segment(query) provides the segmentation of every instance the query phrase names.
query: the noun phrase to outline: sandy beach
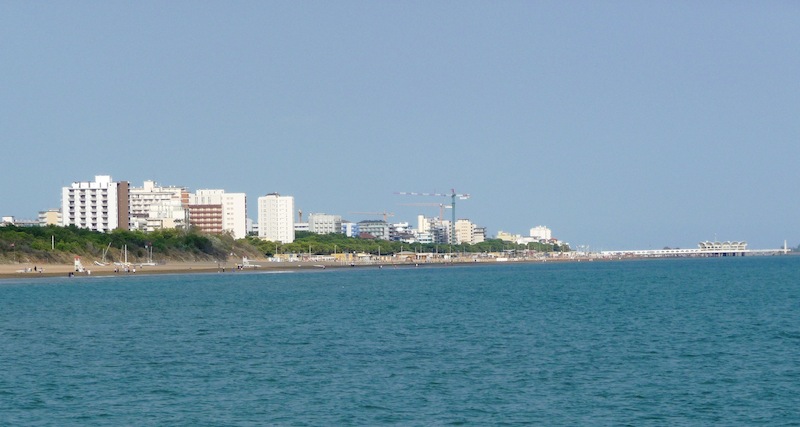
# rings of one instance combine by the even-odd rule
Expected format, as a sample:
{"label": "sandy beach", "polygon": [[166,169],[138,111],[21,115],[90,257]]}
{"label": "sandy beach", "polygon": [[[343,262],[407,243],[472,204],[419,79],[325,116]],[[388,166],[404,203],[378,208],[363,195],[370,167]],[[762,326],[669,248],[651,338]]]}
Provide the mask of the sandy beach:
{"label": "sandy beach", "polygon": [[[85,272],[76,272],[73,264],[42,264],[21,263],[17,264],[0,264],[0,278],[29,278],[42,277],[65,276],[72,272],[76,276],[126,274],[123,267],[111,264],[105,266],[93,265],[85,265]],[[215,272],[223,268],[227,270],[236,268],[234,263],[220,264],[209,262],[177,262],[151,266],[130,265],[128,274],[155,274],[203,272]]]}
{"label": "sandy beach", "polygon": [[112,264],[103,266],[93,264],[84,266],[84,272],[76,272],[73,264],[37,264],[29,263],[7,264],[0,264],[0,279],[13,278],[29,278],[44,277],[67,276],[72,272],[76,277],[91,275],[103,276],[112,275],[137,274],[169,274],[192,273],[231,273],[247,271],[258,271],[262,270],[273,271],[319,268],[323,265],[327,268],[341,265],[328,265],[320,263],[300,262],[279,262],[258,261],[253,261],[258,267],[238,269],[236,262],[172,262],[156,265],[139,265],[135,264],[128,267],[127,271],[121,266]]}
{"label": "sandy beach", "polygon": [[238,263],[233,261],[224,263],[210,262],[170,262],[153,266],[147,265],[131,265],[127,272],[122,266],[112,265],[100,266],[95,264],[85,265],[85,272],[76,272],[73,264],[37,264],[29,263],[7,264],[0,264],[0,279],[49,277],[68,276],[71,272],[76,277],[92,275],[97,276],[136,274],[175,274],[232,273],[266,271],[285,271],[316,270],[326,268],[363,268],[406,267],[440,267],[456,265],[475,265],[475,262],[456,262],[422,263],[385,261],[385,262],[357,263],[353,265],[336,262],[305,261],[301,262],[270,262],[266,260],[251,260],[252,264],[259,267],[237,268]]}

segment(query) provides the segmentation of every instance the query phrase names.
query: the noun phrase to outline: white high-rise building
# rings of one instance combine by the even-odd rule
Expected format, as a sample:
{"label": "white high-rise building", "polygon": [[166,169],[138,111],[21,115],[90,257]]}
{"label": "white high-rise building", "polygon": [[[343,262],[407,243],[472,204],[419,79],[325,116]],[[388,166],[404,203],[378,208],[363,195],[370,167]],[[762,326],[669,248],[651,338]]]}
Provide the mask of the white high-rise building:
{"label": "white high-rise building", "polygon": [[129,201],[128,197],[129,183],[125,181],[119,182],[113,181],[110,175],[95,176],[95,181],[73,182],[70,187],[62,187],[62,208],[61,225],[66,226],[73,225],[79,227],[104,232],[110,231],[118,228],[123,229],[128,229],[129,221]]}
{"label": "white high-rise building", "polygon": [[235,239],[240,239],[247,236],[246,193],[228,193],[220,189],[201,189],[189,195],[189,215],[190,223],[202,231],[210,233],[230,232]]}
{"label": "white high-rise building", "polygon": [[552,231],[545,226],[541,226],[534,227],[530,229],[530,237],[531,237],[537,240],[550,240],[552,237]]}
{"label": "white high-rise building", "polygon": [[258,210],[259,238],[275,242],[288,243],[292,243],[295,237],[294,216],[294,198],[291,196],[281,196],[277,193],[272,193],[258,198]]}

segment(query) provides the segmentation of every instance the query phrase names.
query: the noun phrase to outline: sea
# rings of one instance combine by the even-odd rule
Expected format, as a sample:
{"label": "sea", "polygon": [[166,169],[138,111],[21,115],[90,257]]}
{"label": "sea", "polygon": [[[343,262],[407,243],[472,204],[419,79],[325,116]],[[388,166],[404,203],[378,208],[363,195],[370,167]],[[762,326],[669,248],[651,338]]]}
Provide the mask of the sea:
{"label": "sea", "polygon": [[278,273],[262,272],[0,280],[0,426],[287,426],[608,425],[653,426],[676,425],[800,425],[800,256],[764,257],[644,260],[603,262],[485,263],[463,266],[312,269]]}

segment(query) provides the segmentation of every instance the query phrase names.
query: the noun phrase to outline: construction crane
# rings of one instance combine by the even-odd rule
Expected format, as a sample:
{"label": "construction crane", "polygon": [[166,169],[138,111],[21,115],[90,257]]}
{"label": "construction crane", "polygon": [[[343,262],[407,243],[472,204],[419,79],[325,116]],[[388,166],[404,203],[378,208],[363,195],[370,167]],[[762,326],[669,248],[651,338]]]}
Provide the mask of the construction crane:
{"label": "construction crane", "polygon": [[442,203],[405,203],[399,205],[404,206],[420,206],[439,207],[440,211],[439,220],[443,220],[443,217],[444,209],[450,209],[453,207],[450,205],[446,205]]}
{"label": "construction crane", "polygon": [[384,222],[388,222],[388,217],[392,217],[396,214],[388,212],[384,211],[385,212],[349,212],[350,214],[369,215],[375,215],[379,216],[382,215],[383,217]]}
{"label": "construction crane", "polygon": [[452,244],[457,244],[455,233],[456,209],[456,199],[465,200],[470,198],[470,194],[462,194],[456,193],[455,189],[451,189],[451,194],[441,193],[428,193],[406,192],[397,192],[394,194],[416,196],[451,197],[452,219],[450,226],[450,240]]}

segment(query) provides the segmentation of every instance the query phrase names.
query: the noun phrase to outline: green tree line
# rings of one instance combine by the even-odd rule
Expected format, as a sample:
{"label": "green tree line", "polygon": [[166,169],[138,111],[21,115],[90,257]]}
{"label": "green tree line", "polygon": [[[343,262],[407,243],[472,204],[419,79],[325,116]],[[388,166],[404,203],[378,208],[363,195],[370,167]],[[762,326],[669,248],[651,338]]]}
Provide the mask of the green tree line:
{"label": "green tree line", "polygon": [[232,253],[241,256],[259,255],[258,249],[244,241],[236,241],[229,235],[207,235],[192,231],[186,232],[179,230],[161,230],[150,232],[122,230],[118,229],[108,233],[97,232],[72,226],[21,227],[11,226],[0,227],[0,258],[9,261],[28,261],[39,260],[47,262],[69,262],[74,255],[99,259],[105,254],[107,261],[121,261],[124,256],[123,248],[127,247],[128,261],[145,260],[152,246],[153,261],[172,260],[224,260]]}
{"label": "green tree line", "polygon": [[461,253],[481,253],[492,252],[532,250],[540,252],[552,252],[569,251],[569,246],[540,243],[532,243],[524,245],[507,242],[497,239],[490,239],[484,242],[472,245],[468,244],[451,245],[447,244],[431,244],[409,243],[348,237],[343,234],[328,234],[322,235],[309,232],[297,232],[294,242],[287,244],[261,240],[252,236],[247,237],[248,242],[259,249],[265,256],[272,256],[276,254],[298,254],[327,255],[336,253],[351,252],[374,254],[394,254],[404,251],[416,252]]}
{"label": "green tree line", "polygon": [[70,262],[75,255],[100,260],[105,253],[105,261],[122,261],[124,256],[123,248],[127,247],[128,261],[139,262],[146,260],[151,247],[154,261],[226,260],[229,256],[255,258],[280,254],[301,254],[324,255],[347,252],[390,255],[401,252],[476,253],[529,250],[544,252],[570,251],[566,246],[537,243],[522,245],[492,239],[474,245],[424,244],[347,237],[342,234],[331,234],[321,235],[308,232],[297,232],[294,243],[284,244],[261,240],[252,236],[238,240],[227,234],[209,235],[192,230],[160,230],[151,232],[120,230],[104,233],[70,226],[20,227],[9,225],[0,228],[0,260],[7,262]]}

